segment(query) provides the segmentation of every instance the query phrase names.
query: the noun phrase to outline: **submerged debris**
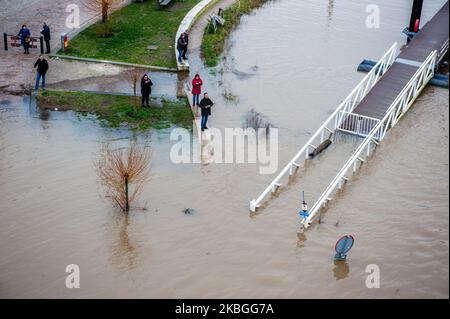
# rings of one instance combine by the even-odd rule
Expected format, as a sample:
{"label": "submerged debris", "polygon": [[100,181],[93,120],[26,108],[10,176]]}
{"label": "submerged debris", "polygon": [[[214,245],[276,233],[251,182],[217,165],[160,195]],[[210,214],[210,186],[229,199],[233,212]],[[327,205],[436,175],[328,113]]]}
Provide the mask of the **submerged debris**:
{"label": "submerged debris", "polygon": [[194,209],[190,208],[186,208],[183,210],[184,214],[187,214],[192,215],[195,211]]}

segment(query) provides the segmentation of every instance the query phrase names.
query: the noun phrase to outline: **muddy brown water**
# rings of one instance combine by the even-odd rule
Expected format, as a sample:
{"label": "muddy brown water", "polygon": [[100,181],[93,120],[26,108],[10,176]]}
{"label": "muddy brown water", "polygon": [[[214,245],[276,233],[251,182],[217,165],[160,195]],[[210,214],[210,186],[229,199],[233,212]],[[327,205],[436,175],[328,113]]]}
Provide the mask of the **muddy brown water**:
{"label": "muddy brown water", "polygon": [[[248,205],[274,177],[259,174],[257,164],[176,165],[170,162],[170,130],[137,134],[126,130],[101,128],[94,120],[66,112],[39,112],[28,97],[0,96],[0,297],[62,297],[247,298],[348,298],[400,298],[405,297],[448,298],[448,219],[448,90],[428,87],[408,113],[388,135],[369,162],[347,186],[323,215],[322,223],[313,225],[302,237],[298,235],[298,211],[301,191],[305,190],[311,205],[356,146],[354,139],[341,137],[275,198],[255,214],[249,214]],[[232,34],[226,53],[227,59],[214,70],[204,71],[205,88],[216,102],[210,125],[220,128],[241,126],[244,114],[252,107],[267,116],[279,129],[279,165],[280,169],[364,75],[355,71],[357,64],[364,58],[377,59],[394,41],[405,42],[401,30],[407,23],[411,1],[373,1],[381,7],[381,29],[371,30],[364,28],[365,5],[359,2],[281,0],[272,2],[243,19],[241,26]],[[122,146],[135,137],[141,142],[150,141],[153,151],[151,178],[140,199],[148,211],[134,210],[126,217],[116,211],[102,198],[93,164],[103,143],[112,142]],[[357,239],[346,265],[334,265],[333,246],[339,235],[351,233]],[[81,273],[81,289],[65,288],[65,266],[78,263]],[[369,263],[380,266],[381,284],[380,289],[368,289],[365,283]],[[424,18],[429,19],[444,1],[424,4]],[[192,56],[192,74],[201,67],[193,49]],[[236,102],[224,99],[223,91],[237,97]],[[195,209],[192,215],[182,213],[186,207]]]}

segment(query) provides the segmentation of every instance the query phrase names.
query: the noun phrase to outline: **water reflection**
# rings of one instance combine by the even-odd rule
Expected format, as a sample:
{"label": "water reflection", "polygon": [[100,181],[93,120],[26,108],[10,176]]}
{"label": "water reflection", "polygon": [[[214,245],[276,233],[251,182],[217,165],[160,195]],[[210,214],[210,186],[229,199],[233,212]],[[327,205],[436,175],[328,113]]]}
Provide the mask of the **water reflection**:
{"label": "water reflection", "polygon": [[129,214],[118,214],[116,218],[112,218],[107,227],[107,233],[109,234],[111,246],[111,255],[109,260],[111,264],[115,265],[120,270],[130,270],[135,268],[138,263],[138,252],[130,237],[130,233],[132,233],[132,227],[130,224],[130,218]]}
{"label": "water reflection", "polygon": [[298,232],[297,235],[298,238],[297,245],[298,248],[302,248],[305,247],[305,242],[307,241],[306,234],[302,231],[303,232]]}
{"label": "water reflection", "polygon": [[327,13],[328,23],[330,23],[332,19],[334,11],[334,0],[329,0],[328,2]]}
{"label": "water reflection", "polygon": [[346,260],[334,260],[334,264],[333,273],[336,280],[340,280],[348,277],[350,269],[349,265]]}

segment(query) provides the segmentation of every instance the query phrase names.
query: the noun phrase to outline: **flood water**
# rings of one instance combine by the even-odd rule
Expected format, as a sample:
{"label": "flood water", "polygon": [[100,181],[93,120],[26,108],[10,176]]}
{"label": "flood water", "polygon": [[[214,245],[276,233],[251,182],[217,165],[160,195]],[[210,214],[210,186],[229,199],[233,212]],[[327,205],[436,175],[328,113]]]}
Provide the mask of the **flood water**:
{"label": "flood water", "polygon": [[[29,97],[0,96],[0,296],[8,298],[135,297],[171,298],[409,298],[413,297],[448,298],[449,267],[448,162],[448,90],[428,87],[395,128],[391,130],[371,159],[323,214],[322,223],[313,225],[303,236],[298,236],[300,195],[304,189],[311,204],[329,183],[356,145],[352,139],[343,137],[315,161],[286,188],[254,215],[248,212],[249,201],[258,196],[274,176],[259,174],[259,166],[254,164],[191,164],[177,165],[170,162],[170,130],[135,133],[122,129],[105,129],[89,118],[79,117],[70,112],[39,112]],[[365,3],[360,1],[315,1],[280,0],[272,1],[243,20],[228,42],[225,60],[216,69],[202,72],[206,89],[216,103],[209,127],[241,127],[246,112],[252,108],[265,115],[279,130],[279,170],[365,75],[356,71],[357,65],[365,58],[376,60],[396,41],[404,44],[405,38],[401,31],[408,23],[411,1],[371,1],[381,7],[381,25],[380,29],[366,29]],[[102,196],[93,164],[104,142],[127,145],[129,139],[149,141],[152,148],[151,180],[146,185],[140,198],[147,211],[133,210],[127,217],[115,211]],[[340,235],[349,233],[356,238],[346,264],[334,265],[332,248]],[[69,264],[80,265],[81,289],[65,288],[65,267]],[[381,284],[379,289],[368,289],[365,283],[369,263],[380,267]],[[424,2],[423,22],[431,17],[445,1]],[[200,63],[192,51],[192,74],[200,70]],[[192,215],[182,213],[187,207],[195,209]],[[226,100],[222,92],[237,98]]]}

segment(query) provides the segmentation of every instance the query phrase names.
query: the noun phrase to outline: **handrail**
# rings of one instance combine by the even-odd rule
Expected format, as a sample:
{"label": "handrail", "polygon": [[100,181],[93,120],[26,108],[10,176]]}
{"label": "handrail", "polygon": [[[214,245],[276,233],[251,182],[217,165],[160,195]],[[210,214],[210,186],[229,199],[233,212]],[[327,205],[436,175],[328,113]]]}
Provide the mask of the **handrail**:
{"label": "handrail", "polygon": [[[294,168],[301,166],[297,161],[303,153],[306,160],[309,156],[309,151],[310,147],[315,148],[314,143],[316,139],[320,136],[320,143],[323,143],[325,132],[334,133],[339,126],[343,119],[343,115],[340,114],[340,111],[351,112],[356,106],[360,100],[362,100],[372,87],[377,83],[380,78],[394,62],[396,55],[398,51],[397,46],[397,42],[395,42],[380,59],[371,70],[358,84],[311,137],[306,143],[288,163],[268,186],[260,195],[257,199],[250,200],[250,211],[255,212],[259,204],[269,192],[274,192],[278,186],[282,186],[279,182],[282,177],[289,171],[289,175],[292,175]],[[334,121],[334,127],[332,130],[327,126]]]}
{"label": "handrail", "polygon": [[421,65],[393,102],[383,118],[372,130],[358,147],[324,191],[316,202],[312,207],[307,217],[303,217],[301,223],[305,228],[309,227],[312,220],[316,214],[325,203],[330,200],[329,197],[338,185],[340,189],[342,184],[349,179],[345,175],[353,164],[353,172],[356,172],[358,161],[362,163],[366,160],[362,158],[362,153],[366,148],[366,158],[370,155],[371,147],[373,142],[375,148],[378,144],[376,136],[378,136],[378,142],[383,139],[387,130],[395,125],[403,114],[408,111],[409,108],[426,85],[430,79],[434,76],[434,68],[436,61],[437,51],[433,51]]}

